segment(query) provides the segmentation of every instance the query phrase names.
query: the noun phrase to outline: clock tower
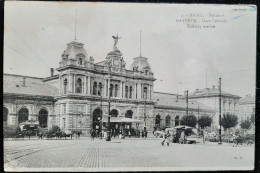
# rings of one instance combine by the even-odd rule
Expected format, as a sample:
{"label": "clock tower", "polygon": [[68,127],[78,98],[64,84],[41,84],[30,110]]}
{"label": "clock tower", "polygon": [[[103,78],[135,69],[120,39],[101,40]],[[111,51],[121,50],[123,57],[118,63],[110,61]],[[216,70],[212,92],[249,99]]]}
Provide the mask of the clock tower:
{"label": "clock tower", "polygon": [[118,39],[122,38],[117,36],[119,35],[116,36],[112,36],[112,37],[114,40],[114,44],[113,51],[112,51],[108,53],[106,58],[107,62],[111,63],[111,70],[115,72],[118,72],[125,71],[125,63],[123,59],[122,54],[119,49],[118,49],[116,45],[117,45]]}

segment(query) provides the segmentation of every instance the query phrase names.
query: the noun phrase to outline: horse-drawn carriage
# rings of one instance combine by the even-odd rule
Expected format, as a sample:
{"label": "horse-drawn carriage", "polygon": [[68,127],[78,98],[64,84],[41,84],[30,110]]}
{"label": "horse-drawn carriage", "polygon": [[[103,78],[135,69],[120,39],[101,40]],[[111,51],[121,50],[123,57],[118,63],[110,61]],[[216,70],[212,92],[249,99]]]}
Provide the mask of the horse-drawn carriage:
{"label": "horse-drawn carriage", "polygon": [[23,139],[27,136],[30,140],[30,138],[32,135],[33,134],[32,131],[28,130],[20,130],[22,129],[18,126],[10,126],[6,128],[5,128],[3,132],[4,139],[15,139],[15,140],[19,139]]}

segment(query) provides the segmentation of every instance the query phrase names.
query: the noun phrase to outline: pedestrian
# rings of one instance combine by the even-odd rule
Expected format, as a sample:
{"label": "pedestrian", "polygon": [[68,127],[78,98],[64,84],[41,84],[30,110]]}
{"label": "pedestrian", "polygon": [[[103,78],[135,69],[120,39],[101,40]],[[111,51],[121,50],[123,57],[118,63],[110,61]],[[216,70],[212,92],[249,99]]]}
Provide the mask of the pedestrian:
{"label": "pedestrian", "polygon": [[141,134],[143,139],[144,137],[144,133],[142,129]]}
{"label": "pedestrian", "polygon": [[103,136],[105,140],[106,138],[107,140],[107,131],[104,131],[103,135],[105,136]]}
{"label": "pedestrian", "polygon": [[79,132],[77,134],[79,139],[80,139],[81,131],[77,131]]}
{"label": "pedestrian", "polygon": [[42,138],[40,139],[42,139],[43,135],[41,130],[39,133],[39,135],[38,139]]}
{"label": "pedestrian", "polygon": [[146,129],[144,131],[144,137],[146,140],[147,136],[148,133]]}
{"label": "pedestrian", "polygon": [[181,140],[180,141],[181,144],[185,144],[185,136],[184,131],[182,131],[180,137]]}
{"label": "pedestrian", "polygon": [[164,146],[164,143],[166,139],[166,134],[164,130],[162,132],[162,138],[161,145]]}
{"label": "pedestrian", "polygon": [[95,131],[93,129],[91,132],[91,139],[94,140],[95,136]]}
{"label": "pedestrian", "polygon": [[167,144],[168,147],[170,143],[170,137],[171,135],[168,130],[166,134],[165,133],[166,138],[165,141]]}

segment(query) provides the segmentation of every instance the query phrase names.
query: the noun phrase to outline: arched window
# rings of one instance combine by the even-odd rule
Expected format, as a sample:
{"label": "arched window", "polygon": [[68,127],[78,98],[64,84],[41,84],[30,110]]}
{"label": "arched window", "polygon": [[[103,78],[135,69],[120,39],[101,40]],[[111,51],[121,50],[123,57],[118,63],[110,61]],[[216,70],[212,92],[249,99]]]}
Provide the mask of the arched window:
{"label": "arched window", "polygon": [[116,83],[115,87],[115,91],[114,96],[117,97],[118,89],[118,85]]}
{"label": "arched window", "polygon": [[179,120],[179,116],[176,116],[175,119],[175,126],[176,126],[180,125]]}
{"label": "arched window", "polygon": [[170,127],[171,126],[170,123],[170,116],[168,114],[165,119],[165,123],[166,127]]}
{"label": "arched window", "polygon": [[93,115],[93,127],[92,125],[93,129],[100,131],[101,129],[102,112],[103,113],[101,109],[98,108],[94,110]]}
{"label": "arched window", "polygon": [[97,82],[94,82],[93,87],[93,95],[97,95]]}
{"label": "arched window", "polygon": [[113,109],[113,111],[112,109],[110,113],[111,117],[117,117],[118,115],[118,111],[115,109]]}
{"label": "arched window", "polygon": [[132,98],[132,86],[130,86],[129,91],[129,98]]}
{"label": "arched window", "polygon": [[128,98],[128,86],[125,86],[125,98]]}
{"label": "arched window", "polygon": [[65,79],[64,82],[64,94],[66,94],[67,88],[67,79]]}
{"label": "arched window", "polygon": [[83,61],[82,58],[79,58],[78,61],[79,65],[82,65]]}
{"label": "arched window", "polygon": [[113,84],[110,84],[110,97],[113,97]]}
{"label": "arched window", "polygon": [[130,110],[128,110],[125,115],[126,118],[132,118],[133,112]]}
{"label": "arched window", "polygon": [[18,115],[18,122],[19,124],[28,120],[29,112],[27,108],[23,108],[19,110]]}
{"label": "arched window", "polygon": [[39,112],[39,117],[38,118],[40,127],[42,128],[46,128],[47,126],[48,115],[48,111],[45,109],[41,109]]}
{"label": "arched window", "polygon": [[76,93],[82,93],[82,80],[79,78],[78,77],[76,89]]}
{"label": "arched window", "polygon": [[98,91],[98,95],[101,96],[102,94],[102,84],[103,83],[99,82],[99,86],[98,89],[99,87]]}
{"label": "arched window", "polygon": [[143,95],[144,93],[143,98],[146,99],[147,99],[147,87],[144,87],[144,90]]}
{"label": "arched window", "polygon": [[8,118],[8,110],[5,106],[3,109],[3,121],[6,122],[7,122]]}
{"label": "arched window", "polygon": [[160,127],[160,122],[161,120],[160,115],[156,115],[155,122],[155,126]]}

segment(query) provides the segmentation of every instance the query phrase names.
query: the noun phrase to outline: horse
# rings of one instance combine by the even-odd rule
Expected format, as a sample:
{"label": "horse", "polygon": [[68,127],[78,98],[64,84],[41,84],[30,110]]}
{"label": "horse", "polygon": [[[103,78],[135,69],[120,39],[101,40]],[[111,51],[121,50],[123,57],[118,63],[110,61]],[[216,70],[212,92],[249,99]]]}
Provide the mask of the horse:
{"label": "horse", "polygon": [[24,133],[20,131],[14,130],[8,130],[3,132],[4,134],[4,138],[6,139],[10,138],[11,139],[23,138],[24,140]]}

